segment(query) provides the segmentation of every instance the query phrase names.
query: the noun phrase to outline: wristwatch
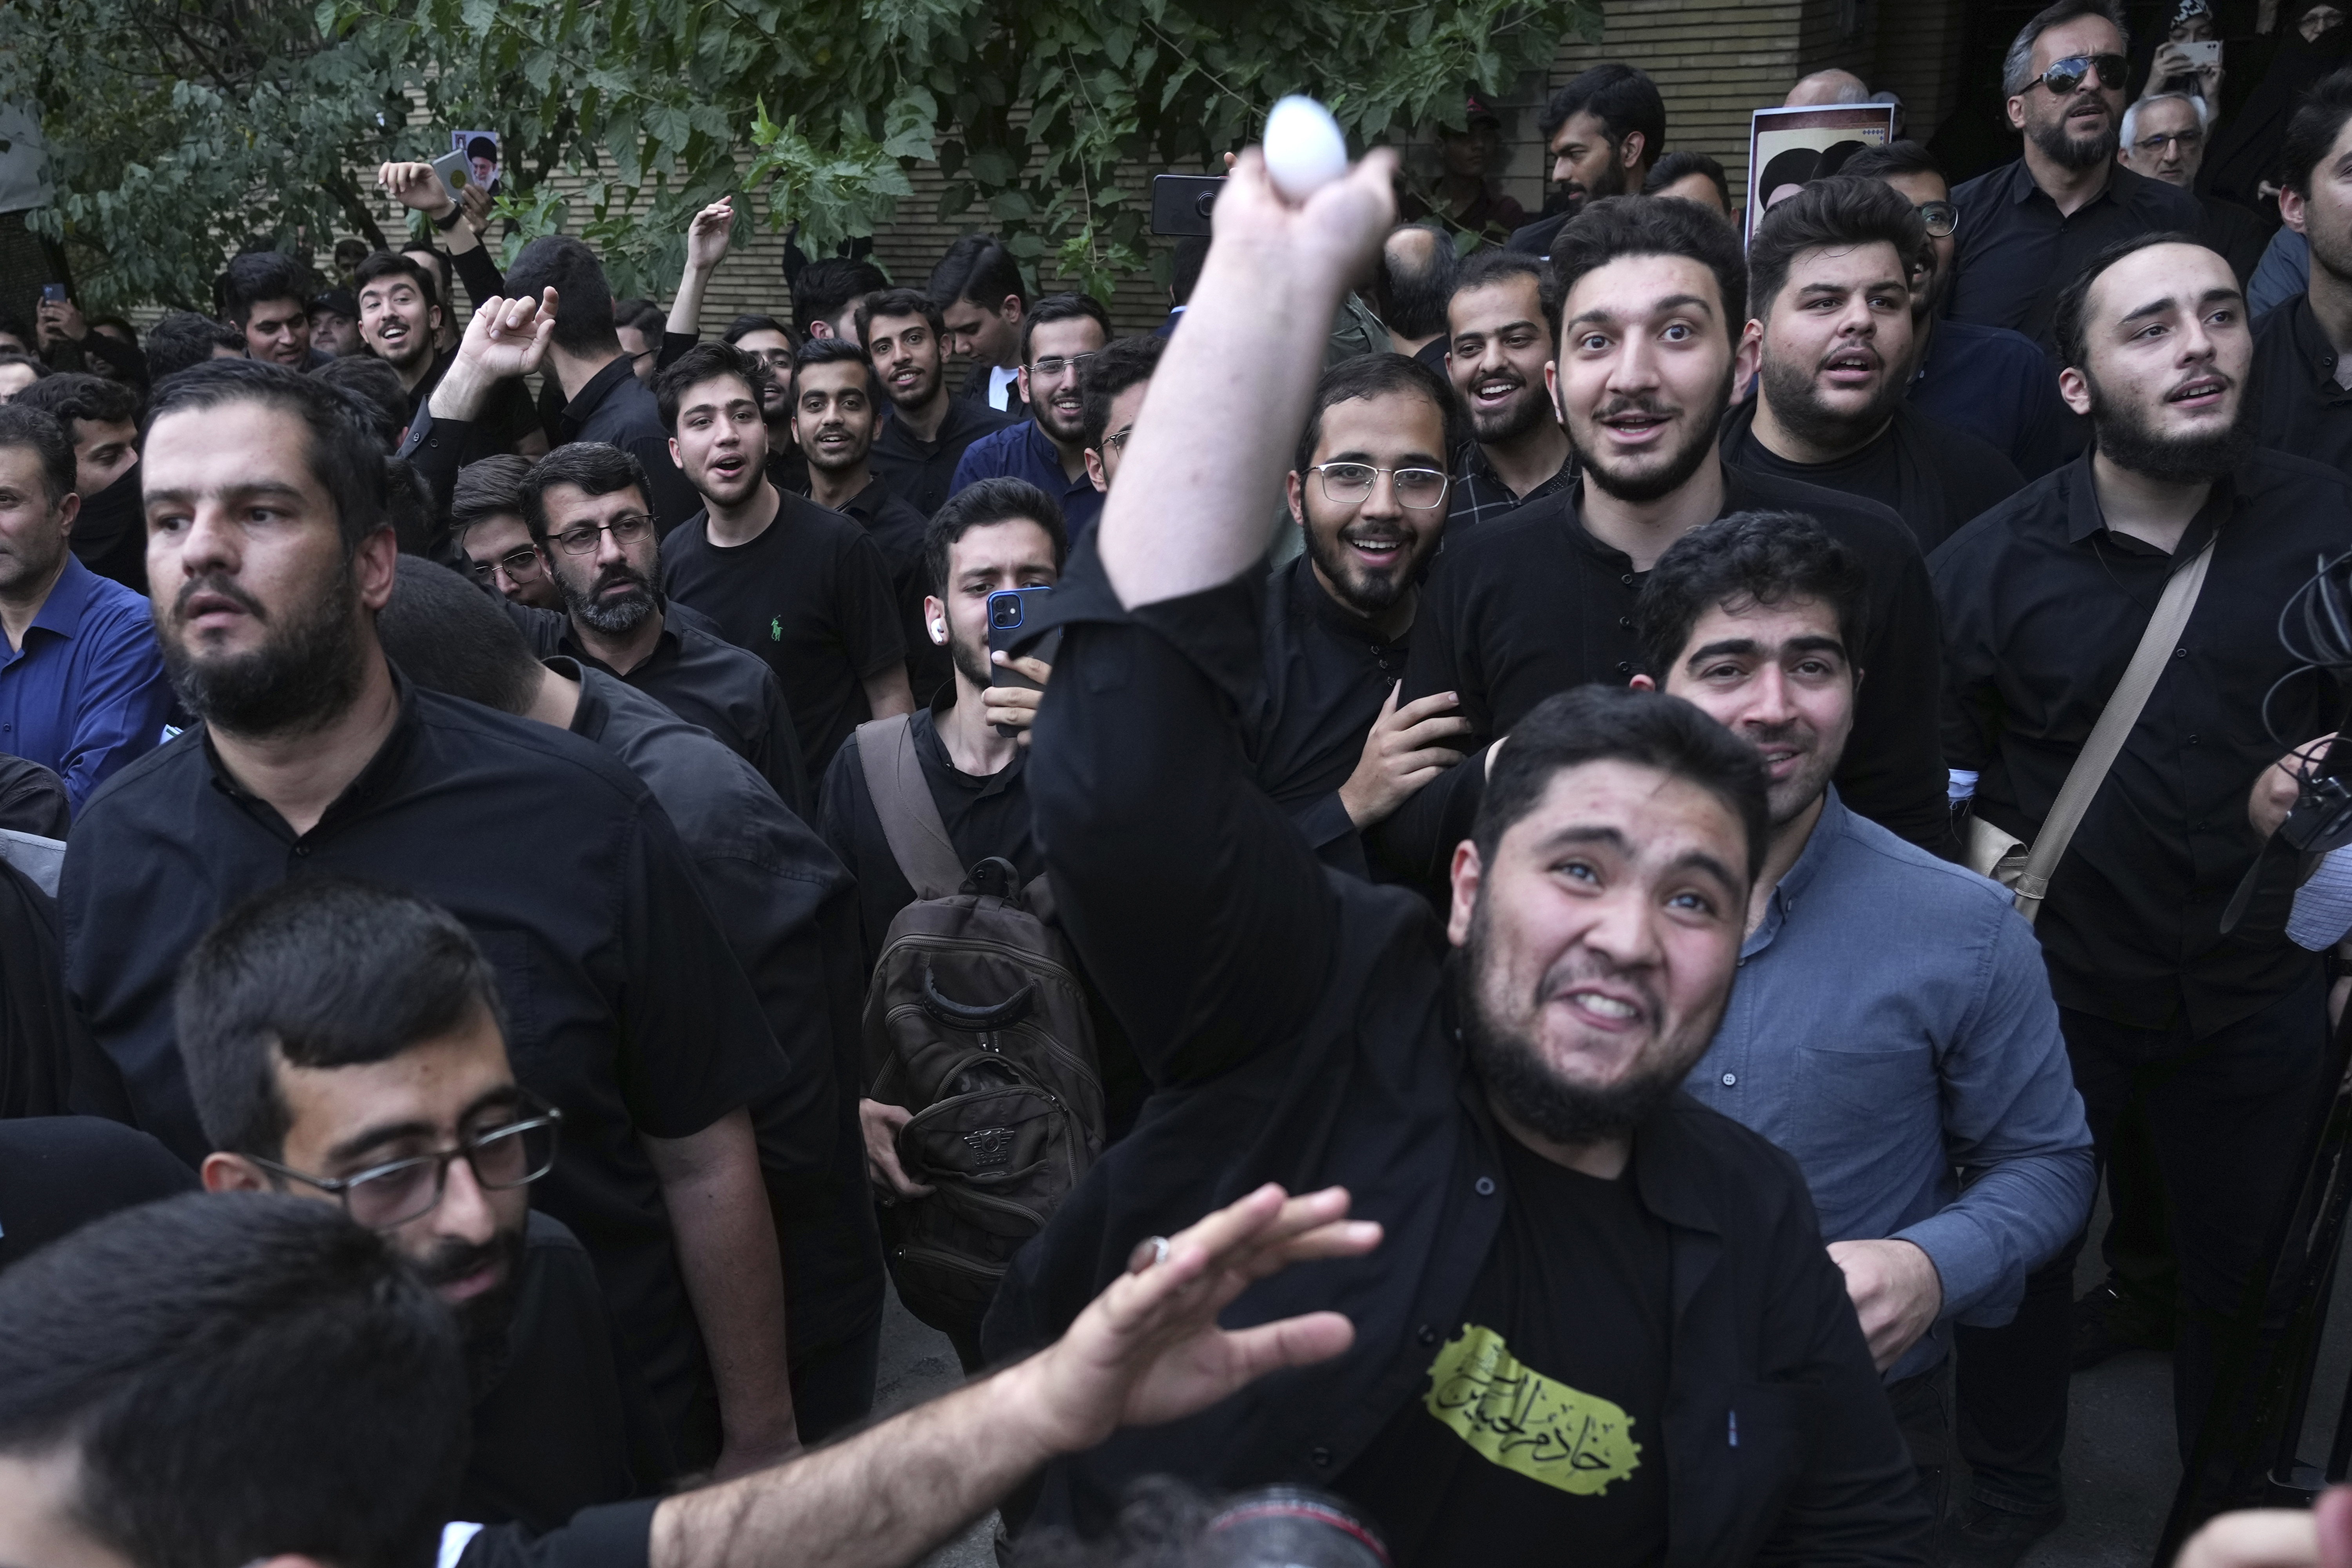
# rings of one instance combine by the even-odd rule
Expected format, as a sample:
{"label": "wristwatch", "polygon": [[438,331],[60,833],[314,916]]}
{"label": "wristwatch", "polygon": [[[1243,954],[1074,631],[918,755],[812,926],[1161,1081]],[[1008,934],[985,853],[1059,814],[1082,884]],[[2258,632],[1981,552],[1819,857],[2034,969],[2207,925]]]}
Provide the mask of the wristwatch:
{"label": "wristwatch", "polygon": [[446,216],[437,216],[431,219],[435,227],[441,232],[452,231],[464,219],[461,206],[454,204]]}

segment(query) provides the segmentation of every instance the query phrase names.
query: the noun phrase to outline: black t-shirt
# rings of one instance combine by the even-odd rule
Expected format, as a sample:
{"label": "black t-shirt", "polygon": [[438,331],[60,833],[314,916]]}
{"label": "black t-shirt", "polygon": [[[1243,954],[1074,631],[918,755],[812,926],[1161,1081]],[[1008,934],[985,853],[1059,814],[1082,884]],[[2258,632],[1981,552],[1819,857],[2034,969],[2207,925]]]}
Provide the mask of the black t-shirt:
{"label": "black t-shirt", "polygon": [[730,643],[760,656],[777,675],[796,726],[803,758],[811,777],[821,777],[835,752],[856,725],[871,716],[861,683],[903,661],[905,652],[890,575],[877,543],[856,521],[800,497],[782,493],[772,521],[747,544],[721,547],[709,542],[707,512],[697,514],[664,540],[662,550],[666,592],[715,619]]}
{"label": "black t-shirt", "polygon": [[1748,470],[1880,502],[1900,516],[1925,553],[2023,487],[2024,479],[2004,454],[1978,437],[1902,405],[1897,406],[1885,430],[1856,451],[1826,463],[1801,463],[1774,453],[1755,434],[1756,399],[1736,406],[1727,417],[1721,454],[1727,462]]}
{"label": "black t-shirt", "polygon": [[912,694],[919,706],[928,704],[952,678],[952,664],[946,649],[933,643],[926,633],[925,599],[931,591],[925,554],[928,519],[877,478],[842,509],[866,529],[885,559],[898,600]]}
{"label": "black t-shirt", "polygon": [[1663,1561],[1666,1542],[1667,1481],[1664,1437],[1672,1311],[1670,1235],[1641,1202],[1631,1165],[1619,1180],[1603,1181],[1551,1163],[1507,1135],[1498,1139],[1509,1183],[1502,1226],[1464,1307],[1465,1322],[1429,1351],[1428,1378],[1339,1480],[1337,1489],[1379,1522],[1399,1564],[1544,1562],[1570,1555],[1583,1568]]}

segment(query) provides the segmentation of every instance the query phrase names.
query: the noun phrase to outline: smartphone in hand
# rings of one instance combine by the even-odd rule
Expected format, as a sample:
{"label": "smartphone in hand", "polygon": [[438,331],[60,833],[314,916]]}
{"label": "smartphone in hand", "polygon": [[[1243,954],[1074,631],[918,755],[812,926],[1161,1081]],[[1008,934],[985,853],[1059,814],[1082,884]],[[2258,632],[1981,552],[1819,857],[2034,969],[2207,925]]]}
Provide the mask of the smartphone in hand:
{"label": "smartphone in hand", "polygon": [[[1024,627],[1034,611],[1054,590],[1042,586],[994,592],[988,598],[989,645],[992,653],[1011,650],[1025,639]],[[1043,690],[1041,684],[1015,669],[991,663],[991,686],[1017,687]],[[1052,664],[1062,635],[1058,627],[1024,650],[1030,656]],[[999,723],[996,727],[1001,735],[1010,738],[1019,735],[1019,729]]]}

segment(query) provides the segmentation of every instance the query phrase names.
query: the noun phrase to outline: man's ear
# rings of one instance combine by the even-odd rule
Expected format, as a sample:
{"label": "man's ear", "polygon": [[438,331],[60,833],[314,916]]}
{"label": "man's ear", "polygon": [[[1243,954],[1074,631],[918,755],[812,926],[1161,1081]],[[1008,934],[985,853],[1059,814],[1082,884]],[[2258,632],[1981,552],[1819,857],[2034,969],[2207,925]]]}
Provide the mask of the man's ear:
{"label": "man's ear", "polygon": [[2308,202],[2306,197],[2288,186],[2281,189],[2276,199],[2281,218],[2285,226],[2300,234],[2307,234]]}
{"label": "man's ear", "polygon": [[1656,682],[1647,673],[1635,673],[1629,681],[1629,689],[1636,691],[1646,692],[1656,692],[1659,689]]}
{"label": "man's ear", "polygon": [[2024,99],[2021,95],[2009,98],[2006,101],[2006,110],[2008,121],[2012,129],[2022,131],[2025,123],[2024,110]]}
{"label": "man's ear", "polygon": [[1483,869],[1477,849],[1472,841],[1466,839],[1456,845],[1450,868],[1452,897],[1447,930],[1448,941],[1456,947],[1466,944],[1483,879]]}
{"label": "man's ear", "polygon": [[1098,448],[1089,447],[1085,449],[1083,456],[1088,478],[1094,488],[1099,493],[1107,493],[1109,482]]}
{"label": "man's ear", "polygon": [[2088,416],[2091,407],[2091,397],[2086,378],[2079,368],[2069,366],[2059,372],[2058,384],[2062,398],[2076,415]]}
{"label": "man's ear", "polygon": [[947,611],[943,601],[939,595],[928,595],[925,600],[923,615],[926,632],[935,646],[945,647],[948,643]]}
{"label": "man's ear", "polygon": [[667,448],[674,464],[682,470],[684,464],[678,443],[674,436],[667,439]]}
{"label": "man's ear", "polygon": [[1025,313],[1023,302],[1019,296],[1008,294],[1003,301],[997,313],[1009,324],[1017,325],[1023,321]]}
{"label": "man's ear", "polygon": [[215,1151],[206,1155],[199,1170],[204,1190],[209,1193],[244,1192],[267,1192],[274,1189],[268,1175],[242,1154]]}
{"label": "man's ear", "polygon": [[370,612],[381,611],[388,601],[396,583],[398,547],[394,528],[383,525],[361,542],[352,555],[352,570],[362,604]]}
{"label": "man's ear", "polygon": [[1295,524],[1304,529],[1305,525],[1303,503],[1303,475],[1295,469],[1287,474],[1286,483],[1286,500],[1290,516]]}
{"label": "man's ear", "polygon": [[59,507],[59,522],[61,534],[68,537],[80,509],[80,496],[77,493],[68,493],[62,500]]}
{"label": "man's ear", "polygon": [[1751,320],[1747,324],[1735,349],[1735,361],[1733,370],[1733,392],[1735,404],[1746,401],[1750,395],[1749,387],[1756,380],[1760,365],[1764,328],[1760,321]]}
{"label": "man's ear", "polygon": [[1629,170],[1642,166],[1646,150],[1646,134],[1639,131],[1628,131],[1619,142],[1619,154],[1622,165]]}

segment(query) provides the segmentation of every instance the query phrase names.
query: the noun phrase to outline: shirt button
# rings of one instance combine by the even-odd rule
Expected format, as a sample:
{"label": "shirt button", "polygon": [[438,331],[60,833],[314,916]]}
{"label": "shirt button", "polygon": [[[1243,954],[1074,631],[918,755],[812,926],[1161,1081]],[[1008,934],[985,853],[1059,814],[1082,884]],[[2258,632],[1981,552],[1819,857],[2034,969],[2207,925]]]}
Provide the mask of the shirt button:
{"label": "shirt button", "polygon": [[1318,1446],[1310,1449],[1308,1457],[1311,1464],[1319,1468],[1328,1468],[1331,1465],[1333,1458],[1331,1451],[1328,1447]]}
{"label": "shirt button", "polygon": [[1434,1346],[1439,1341],[1439,1335],[1433,1326],[1423,1323],[1416,1331],[1416,1338],[1423,1346]]}
{"label": "shirt button", "polygon": [[1620,661],[1616,667],[1618,673],[1630,676],[1633,672],[1633,665],[1628,661]]}
{"label": "shirt button", "polygon": [[1480,1196],[1492,1196],[1496,1190],[1496,1184],[1490,1177],[1481,1176],[1474,1183],[1474,1191]]}
{"label": "shirt button", "polygon": [[1621,584],[1627,586],[1633,586],[1636,581],[1633,574],[1626,574],[1621,576]]}
{"label": "shirt button", "polygon": [[1736,1073],[1725,1072],[1721,1077],[1721,1082],[1724,1087],[1735,1087],[1738,1081]]}
{"label": "shirt button", "polygon": [[293,853],[299,858],[307,858],[310,851],[309,846],[302,844],[298,844],[294,847]]}
{"label": "shirt button", "polygon": [[1622,628],[1631,629],[1633,624],[1629,616],[1620,618],[1619,624]]}
{"label": "shirt button", "polygon": [[2188,649],[2184,647],[2176,648],[2176,658],[2185,658],[2188,655]]}

